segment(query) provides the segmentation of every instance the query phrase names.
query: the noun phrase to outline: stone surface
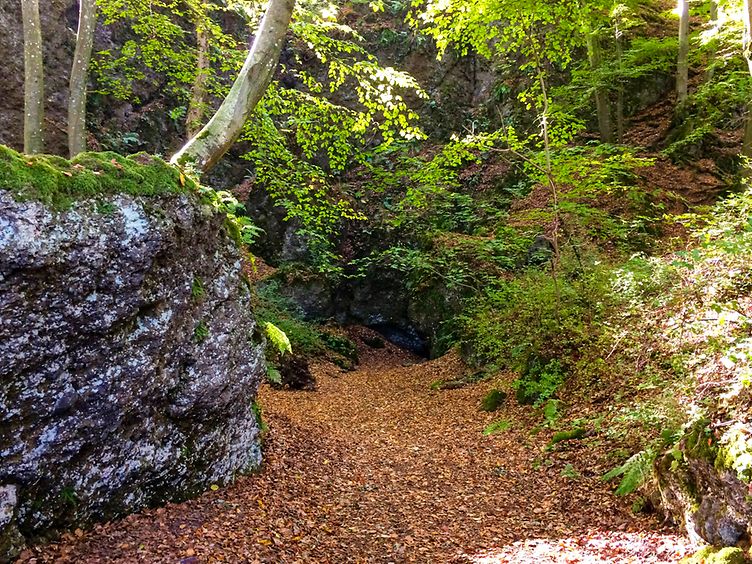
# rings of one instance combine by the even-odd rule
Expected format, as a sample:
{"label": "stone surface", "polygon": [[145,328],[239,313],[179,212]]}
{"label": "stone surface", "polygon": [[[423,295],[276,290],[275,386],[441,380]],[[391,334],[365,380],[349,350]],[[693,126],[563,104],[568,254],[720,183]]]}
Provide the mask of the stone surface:
{"label": "stone surface", "polygon": [[658,459],[655,466],[661,497],[661,505],[667,516],[684,528],[694,543],[703,541],[716,546],[738,547],[749,547],[752,540],[752,504],[749,500],[750,488],[732,470],[716,467],[714,450],[688,447],[686,438],[678,445],[683,455],[678,463],[673,450]]}
{"label": "stone surface", "polygon": [[259,429],[251,408],[264,367],[261,348],[250,340],[256,324],[250,309],[250,293],[242,277],[239,251],[226,233],[225,219],[186,194],[137,200],[121,194],[102,201],[80,201],[64,212],[52,212],[36,202],[18,203],[0,189],[0,548],[18,548],[13,539],[17,532],[32,540],[64,528],[119,516],[149,504],[184,498],[260,464]]}

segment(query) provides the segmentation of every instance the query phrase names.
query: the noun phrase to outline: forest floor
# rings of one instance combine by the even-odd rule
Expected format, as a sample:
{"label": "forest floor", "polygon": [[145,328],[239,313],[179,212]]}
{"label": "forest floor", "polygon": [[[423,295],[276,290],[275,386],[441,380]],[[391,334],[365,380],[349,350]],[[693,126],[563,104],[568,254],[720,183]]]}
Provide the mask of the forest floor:
{"label": "forest floor", "polygon": [[[661,524],[655,515],[632,514],[629,502],[614,496],[609,485],[600,480],[601,469],[590,465],[590,450],[577,440],[547,452],[545,432],[533,436],[524,421],[529,415],[511,399],[496,414],[479,411],[479,400],[498,382],[484,382],[459,389],[436,391],[430,385],[438,379],[451,380],[468,372],[455,354],[428,363],[388,344],[383,350],[361,346],[361,365],[355,372],[343,372],[329,364],[316,365],[317,392],[274,391],[264,386],[260,395],[269,429],[265,438],[265,460],[260,472],[187,502],[150,510],[87,530],[68,534],[58,543],[26,550],[21,562],[165,562],[187,564],[218,562],[426,562],[644,563],[675,562],[692,551],[686,539]],[[481,431],[499,417],[510,421],[510,429],[486,437]]]}

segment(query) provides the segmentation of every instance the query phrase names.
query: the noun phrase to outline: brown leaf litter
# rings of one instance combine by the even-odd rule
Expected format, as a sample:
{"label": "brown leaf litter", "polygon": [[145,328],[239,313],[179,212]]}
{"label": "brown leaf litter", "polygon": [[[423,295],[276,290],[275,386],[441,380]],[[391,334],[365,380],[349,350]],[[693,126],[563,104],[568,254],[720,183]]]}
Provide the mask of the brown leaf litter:
{"label": "brown leaf litter", "polygon": [[[447,391],[431,390],[432,381],[455,379],[468,371],[454,353],[427,363],[396,348],[371,349],[361,344],[361,367],[350,374],[324,363],[314,366],[319,386],[317,392],[261,391],[260,397],[270,429],[265,440],[265,461],[259,473],[238,479],[231,487],[207,492],[195,500],[153,509],[73,535],[66,535],[61,542],[25,551],[21,562],[98,563],[103,562],[154,563],[329,562],[333,563],[442,562],[636,562],[675,562],[690,551],[686,541],[650,516],[632,514],[628,503],[615,497],[597,472],[590,471],[589,450],[579,444],[550,455],[550,463],[536,466],[546,444],[544,433],[533,436],[524,422],[526,409],[511,404],[492,415],[478,410],[479,403],[494,381]],[[511,429],[487,437],[481,432],[490,422],[502,418],[511,421]],[[571,464],[578,478],[564,477],[565,462]]]}

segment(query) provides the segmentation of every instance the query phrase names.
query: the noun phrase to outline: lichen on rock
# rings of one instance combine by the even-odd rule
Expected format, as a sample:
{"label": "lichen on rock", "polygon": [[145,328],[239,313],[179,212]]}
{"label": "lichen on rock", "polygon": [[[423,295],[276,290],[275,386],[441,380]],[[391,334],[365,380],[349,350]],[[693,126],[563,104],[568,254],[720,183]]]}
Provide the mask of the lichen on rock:
{"label": "lichen on rock", "polygon": [[689,427],[676,447],[656,460],[655,467],[664,511],[675,521],[682,525],[690,537],[697,542],[703,541],[721,547],[748,547],[752,539],[752,505],[749,486],[743,479],[744,475],[737,472],[734,462],[729,460],[731,451],[719,441],[709,418],[700,418]]}
{"label": "lichen on rock", "polygon": [[[0,561],[16,552],[24,540],[42,538],[59,530],[120,516],[146,505],[186,498],[260,464],[259,428],[251,407],[264,369],[261,347],[250,340],[255,326],[237,245],[228,235],[223,214],[207,210],[176,170],[149,158],[126,159],[108,155],[85,155],[72,163],[39,159],[27,167],[39,173],[19,177],[12,171],[22,157],[5,150],[0,156]],[[200,322],[207,330],[200,341],[193,333]],[[197,278],[203,282],[201,296],[193,290]],[[39,177],[49,181],[41,191]]]}

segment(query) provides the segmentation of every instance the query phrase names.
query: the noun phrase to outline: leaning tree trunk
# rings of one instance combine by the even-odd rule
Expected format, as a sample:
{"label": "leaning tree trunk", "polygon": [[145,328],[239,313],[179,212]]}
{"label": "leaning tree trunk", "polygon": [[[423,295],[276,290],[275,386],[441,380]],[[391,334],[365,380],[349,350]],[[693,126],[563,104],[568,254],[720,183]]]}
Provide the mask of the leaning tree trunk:
{"label": "leaning tree trunk", "polygon": [[194,137],[200,130],[203,124],[208,105],[207,100],[207,83],[210,71],[209,45],[210,35],[205,23],[205,13],[201,13],[202,7],[197,5],[194,21],[197,43],[197,73],[191,89],[190,99],[186,119],[186,127],[188,138]]}
{"label": "leaning tree trunk", "polygon": [[71,158],[86,150],[86,109],[88,74],[96,24],[96,0],[80,0],[80,8],[77,38],[70,78],[70,90],[68,112],[68,125],[69,151]]}
{"label": "leaning tree trunk", "polygon": [[[595,92],[595,97],[597,117],[601,141],[605,143],[611,143],[614,141],[613,130],[611,120],[609,99],[607,90],[599,86]],[[600,68],[602,61],[600,43],[598,38],[593,31],[587,34],[587,45],[588,57],[591,69],[595,71]]]}
{"label": "leaning tree trunk", "polygon": [[24,66],[25,70],[24,85],[24,152],[28,154],[34,154],[43,152],[44,147],[43,138],[44,104],[44,77],[42,39],[38,0],[21,0],[24,42]]}
{"label": "leaning tree trunk", "polygon": [[285,36],[295,4],[295,0],[271,0],[264,16],[246,60],[228,95],[210,121],[176,154],[172,157],[171,162],[181,166],[190,166],[200,174],[210,170],[228,150],[241,134],[242,128],[268,87],[279,59]]}
{"label": "leaning tree trunk", "polygon": [[677,102],[681,103],[686,100],[688,93],[688,70],[689,66],[688,62],[689,46],[689,4],[688,0],[678,0],[678,10],[680,19],[679,24],[679,44],[677,66],[676,86],[677,98]]}

